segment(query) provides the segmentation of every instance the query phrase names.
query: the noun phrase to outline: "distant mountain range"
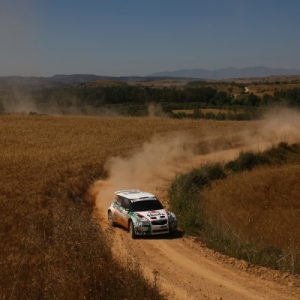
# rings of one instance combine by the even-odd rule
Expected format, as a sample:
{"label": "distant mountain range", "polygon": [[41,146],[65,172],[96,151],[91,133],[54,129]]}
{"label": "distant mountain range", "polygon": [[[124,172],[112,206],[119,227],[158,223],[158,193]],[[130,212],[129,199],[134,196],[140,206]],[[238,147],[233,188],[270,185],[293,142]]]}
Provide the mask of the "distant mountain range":
{"label": "distant mountain range", "polygon": [[292,69],[277,69],[262,67],[250,67],[241,69],[233,68],[225,68],[212,71],[203,69],[184,69],[171,72],[160,72],[151,74],[147,76],[125,76],[121,77],[101,76],[90,74],[57,75],[50,77],[35,77],[13,76],[0,77],[0,88],[4,89],[7,88],[18,87],[30,89],[58,86],[68,84],[83,84],[101,79],[108,80],[123,81],[121,82],[152,80],[164,78],[189,79],[218,80],[244,78],[257,78],[275,76],[285,76],[300,75],[300,70]]}
{"label": "distant mountain range", "polygon": [[230,67],[228,68],[214,70],[212,71],[204,69],[183,69],[171,72],[160,72],[149,75],[149,77],[173,77],[177,78],[177,77],[209,79],[217,80],[235,78],[245,78],[279,76],[300,75],[300,70],[293,69],[271,68],[261,66],[259,67],[251,67],[243,68],[239,69]]}

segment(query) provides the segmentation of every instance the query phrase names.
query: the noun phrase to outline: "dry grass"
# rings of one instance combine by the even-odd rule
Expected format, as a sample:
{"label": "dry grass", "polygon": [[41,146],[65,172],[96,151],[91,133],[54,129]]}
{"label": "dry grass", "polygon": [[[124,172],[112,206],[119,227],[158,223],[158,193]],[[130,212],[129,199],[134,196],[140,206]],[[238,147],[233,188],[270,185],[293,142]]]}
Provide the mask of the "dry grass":
{"label": "dry grass", "polygon": [[300,253],[300,229],[298,225],[300,217],[300,203],[299,199],[300,191],[300,185],[297,183],[300,175],[300,168],[299,164],[293,165],[293,164],[274,167],[261,167],[252,171],[242,173],[214,183],[210,188],[207,188],[201,192],[201,197],[203,197],[204,213],[207,216],[209,223],[214,224],[224,233],[229,232],[241,241],[244,245],[255,244],[259,248],[264,249],[268,248],[277,249],[283,253],[281,258],[288,259],[289,266],[284,266],[282,270],[287,269],[293,272],[296,258]]}
{"label": "dry grass", "polygon": [[125,295],[128,299],[137,299],[138,295],[148,299],[159,298],[157,289],[152,289],[151,283],[142,279],[138,269],[129,266],[126,270],[113,261],[110,250],[110,241],[105,238],[97,222],[92,218],[93,204],[85,192],[94,180],[107,176],[103,166],[107,159],[113,156],[126,156],[150,140],[153,135],[179,131],[192,134],[192,138],[204,144],[208,137],[215,146],[224,142],[224,136],[230,132],[241,133],[244,128],[250,127],[255,129],[259,123],[218,122],[199,120],[176,120],[160,118],[110,118],[8,115],[0,117],[0,160],[1,178],[0,185],[1,217],[0,234],[1,241],[0,258],[1,271],[0,292],[0,299],[51,299],[55,298],[90,299],[119,299]]}

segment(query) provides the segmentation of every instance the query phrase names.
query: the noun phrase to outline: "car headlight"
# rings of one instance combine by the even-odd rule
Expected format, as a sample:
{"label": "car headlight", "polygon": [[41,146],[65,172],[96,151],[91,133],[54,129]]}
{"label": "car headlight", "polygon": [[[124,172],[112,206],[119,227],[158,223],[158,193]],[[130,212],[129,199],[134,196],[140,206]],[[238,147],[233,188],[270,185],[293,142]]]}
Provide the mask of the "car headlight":
{"label": "car headlight", "polygon": [[140,222],[144,225],[149,225],[150,224],[148,220],[144,217],[140,217]]}

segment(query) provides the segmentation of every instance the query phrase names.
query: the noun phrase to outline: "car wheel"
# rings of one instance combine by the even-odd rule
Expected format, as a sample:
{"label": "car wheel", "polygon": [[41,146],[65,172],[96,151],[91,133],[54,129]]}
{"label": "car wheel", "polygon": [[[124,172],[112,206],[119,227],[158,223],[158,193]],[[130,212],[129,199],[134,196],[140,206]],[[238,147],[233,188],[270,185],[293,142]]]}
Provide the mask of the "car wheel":
{"label": "car wheel", "polygon": [[173,237],[177,235],[178,232],[177,229],[169,232],[169,236]]}
{"label": "car wheel", "polygon": [[111,211],[109,211],[108,214],[108,221],[110,226],[114,227],[115,225],[113,218],[113,215]]}
{"label": "car wheel", "polygon": [[130,235],[132,239],[136,239],[137,236],[135,232],[134,224],[131,220],[129,224],[129,229]]}

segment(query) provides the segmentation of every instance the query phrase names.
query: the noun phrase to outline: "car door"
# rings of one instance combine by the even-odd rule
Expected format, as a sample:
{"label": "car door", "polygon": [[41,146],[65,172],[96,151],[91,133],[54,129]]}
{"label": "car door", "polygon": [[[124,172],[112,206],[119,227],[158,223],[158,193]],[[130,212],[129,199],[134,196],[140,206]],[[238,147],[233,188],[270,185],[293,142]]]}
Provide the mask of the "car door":
{"label": "car door", "polygon": [[117,196],[116,199],[114,206],[114,222],[120,225],[122,225],[122,218],[121,214],[122,208],[123,197],[119,196]]}
{"label": "car door", "polygon": [[129,199],[125,198],[123,198],[120,209],[120,223],[123,227],[127,228],[128,227],[129,211],[130,207],[130,203]]}

